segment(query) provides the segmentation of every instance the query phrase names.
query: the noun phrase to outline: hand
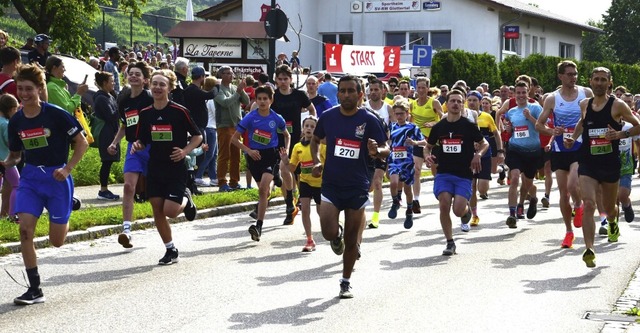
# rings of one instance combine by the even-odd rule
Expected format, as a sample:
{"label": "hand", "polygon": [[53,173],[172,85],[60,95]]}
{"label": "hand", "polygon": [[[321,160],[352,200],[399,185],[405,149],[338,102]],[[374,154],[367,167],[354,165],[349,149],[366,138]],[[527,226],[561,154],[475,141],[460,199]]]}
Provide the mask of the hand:
{"label": "hand", "polygon": [[318,163],[314,165],[312,169],[312,176],[317,178],[321,176],[323,169],[323,165],[320,163]]}
{"label": "hand", "polygon": [[58,181],[63,181],[69,176],[69,172],[66,167],[62,167],[64,168],[59,168],[54,170],[53,175],[54,179],[55,179]]}
{"label": "hand", "polygon": [[474,173],[480,173],[481,169],[482,171],[481,162],[481,155],[476,153],[476,155],[475,153],[471,162],[471,166],[470,166]]}
{"label": "hand", "polygon": [[504,131],[509,132],[509,133],[512,132],[512,126],[511,122],[505,122],[504,127]]}
{"label": "hand", "polygon": [[135,141],[132,145],[131,150],[131,154],[133,154],[137,152],[137,151],[141,151],[145,149],[145,145],[138,141]]}
{"label": "hand", "polygon": [[173,162],[178,162],[182,160],[186,157],[187,153],[182,149],[178,147],[173,147],[172,153],[171,153],[170,157]]}
{"label": "hand", "polygon": [[504,154],[502,153],[498,153],[497,158],[497,163],[498,165],[503,163],[504,161]]}
{"label": "hand", "polygon": [[434,155],[428,154],[430,155],[425,155],[425,157],[424,159],[427,166],[427,167],[432,168],[430,167],[434,164],[438,164],[436,162],[436,159]]}
{"label": "hand", "polygon": [[608,129],[606,133],[605,134],[605,139],[609,140],[610,141],[619,139],[624,135],[621,135],[619,134],[623,132],[621,131],[617,131],[610,126],[612,125],[608,125]]}
{"label": "hand", "polygon": [[376,156],[378,153],[378,144],[375,140],[370,138],[369,140],[368,138],[367,146],[369,154],[369,155],[374,156]]}
{"label": "hand", "polygon": [[254,161],[258,161],[261,160],[261,156],[258,150],[249,150],[247,153],[247,155],[253,159]]}
{"label": "hand", "polygon": [[544,147],[544,151],[547,152],[551,151],[551,145],[549,144]]}
{"label": "hand", "polygon": [[415,145],[415,141],[410,138],[407,138],[405,141],[404,145],[407,146],[413,146]]}
{"label": "hand", "polygon": [[209,150],[209,145],[205,143],[206,144],[202,144],[202,150],[206,152]]}
{"label": "hand", "polygon": [[573,146],[575,142],[575,140],[571,137],[567,137],[569,138],[564,138],[563,143],[564,147],[567,149],[571,149]]}
{"label": "hand", "polygon": [[553,128],[553,135],[556,136],[561,136],[563,135],[565,130],[564,127],[560,126]]}
{"label": "hand", "polygon": [[280,147],[279,151],[278,152],[282,161],[286,164],[289,164],[288,151],[284,147]]}
{"label": "hand", "polygon": [[76,91],[76,94],[81,96],[85,94],[88,90],[88,85],[86,84],[79,84]]}
{"label": "hand", "polygon": [[526,107],[523,111],[523,116],[524,114],[525,118],[529,119],[529,118],[531,114],[530,115],[530,110],[527,108]]}
{"label": "hand", "polygon": [[246,84],[245,80],[244,80],[240,81],[240,82],[237,87],[237,90],[239,93],[246,88]]}
{"label": "hand", "polygon": [[116,145],[112,143],[108,146],[107,151],[110,155],[115,155],[117,151],[117,149]]}
{"label": "hand", "polygon": [[431,122],[426,122],[422,125],[426,128],[431,128],[433,127],[433,123]]}

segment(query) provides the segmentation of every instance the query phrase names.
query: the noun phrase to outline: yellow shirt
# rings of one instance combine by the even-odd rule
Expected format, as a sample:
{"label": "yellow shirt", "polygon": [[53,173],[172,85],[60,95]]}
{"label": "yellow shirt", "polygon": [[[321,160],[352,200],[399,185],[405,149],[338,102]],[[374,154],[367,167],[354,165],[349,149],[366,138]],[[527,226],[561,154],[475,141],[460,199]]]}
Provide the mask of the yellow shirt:
{"label": "yellow shirt", "polygon": [[424,126],[425,123],[430,122],[439,121],[440,117],[433,107],[433,103],[434,99],[430,97],[424,105],[418,105],[418,100],[410,100],[411,108],[411,121],[418,126],[425,137],[429,136],[431,129]]}
{"label": "yellow shirt", "polygon": [[393,106],[394,103],[394,99],[393,98],[385,97],[384,102],[391,106]]}
{"label": "yellow shirt", "polygon": [[[445,115],[448,111],[446,104],[446,101],[443,105],[442,103],[442,108],[444,114],[445,112]],[[468,105],[465,99],[464,104],[464,108],[468,108]]]}
{"label": "yellow shirt", "polygon": [[[312,177],[313,160],[309,145],[304,146],[300,141],[299,143],[295,144],[291,153],[290,164],[296,166],[300,163],[301,172],[300,177],[300,181],[306,183],[312,187],[321,188],[322,177]],[[326,144],[320,144],[320,162],[324,164],[326,157]]]}

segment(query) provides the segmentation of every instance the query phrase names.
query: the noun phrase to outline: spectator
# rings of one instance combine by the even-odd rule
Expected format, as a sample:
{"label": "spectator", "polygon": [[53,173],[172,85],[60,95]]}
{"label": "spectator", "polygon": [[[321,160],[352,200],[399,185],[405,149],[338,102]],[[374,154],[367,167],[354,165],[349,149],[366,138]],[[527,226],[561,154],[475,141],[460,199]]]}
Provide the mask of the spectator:
{"label": "spectator", "polygon": [[260,86],[264,85],[268,85],[269,86],[275,91],[275,85],[269,81],[269,77],[267,74],[263,73],[261,73],[258,78],[258,81]]}
{"label": "spectator", "polygon": [[112,94],[114,88],[115,82],[113,75],[108,72],[97,72],[95,75],[95,82],[99,89],[93,96],[93,110],[95,117],[103,121],[104,125],[95,139],[98,143],[99,154],[102,163],[99,173],[100,189],[96,198],[100,200],[119,200],[120,196],[112,193],[108,188],[108,182],[113,162],[120,162],[120,146],[115,147],[116,153],[112,154],[107,151],[114,139],[119,128],[119,116],[117,108],[116,100]]}
{"label": "spectator", "polygon": [[297,70],[295,69],[299,70],[301,66],[300,65],[300,60],[298,56],[298,52],[299,51],[295,50],[292,53],[292,54],[291,58],[289,62],[292,69]]}
{"label": "spectator", "polygon": [[21,50],[30,51],[34,49],[35,49],[34,44],[34,38],[30,37],[28,37],[26,43],[19,49]]}
{"label": "spectator", "polygon": [[114,79],[114,90],[117,96],[120,91],[120,83],[119,68],[118,63],[120,56],[119,48],[114,46],[108,50],[108,59],[104,66],[104,71],[112,74]]}
{"label": "spectator", "polygon": [[97,70],[101,70],[100,62],[98,58],[91,56],[88,63],[89,63],[89,65]]}
{"label": "spectator", "polygon": [[0,30],[0,48],[3,48],[7,46],[7,44],[9,37],[8,33],[2,30]]}
{"label": "spectator", "polygon": [[6,47],[0,49],[0,65],[3,67],[0,71],[0,94],[9,93],[18,99],[17,90],[17,86],[13,78],[16,72],[17,68],[21,62],[21,56],[20,52],[16,49],[12,47]]}
{"label": "spectator", "polygon": [[78,85],[76,93],[72,97],[67,89],[67,83],[63,80],[65,69],[62,59],[56,56],[50,56],[47,60],[45,67],[47,84],[48,102],[57,105],[72,115],[73,115],[76,108],[80,107],[82,95],[87,92],[88,86],[84,83]]}
{"label": "spectator", "polygon": [[[208,186],[218,186],[217,173],[217,168],[216,168],[218,152],[216,126],[216,116],[215,103],[213,99],[207,101],[208,122],[205,129],[206,143],[208,145],[208,149],[205,153],[203,162],[200,165],[195,176],[195,181],[198,186],[207,186],[207,184],[202,178],[204,177],[204,173],[207,172],[210,179]],[[205,78],[203,87],[205,91],[211,91],[218,85],[218,81],[213,75]]]}
{"label": "spectator", "polygon": [[181,105],[185,105],[183,92],[188,86],[186,82],[186,77],[188,73],[189,69],[189,60],[181,57],[176,59],[175,68],[174,72],[175,72],[177,79],[176,87],[171,93],[171,100]]}
{"label": "spectator", "polygon": [[324,78],[325,82],[320,85],[318,89],[318,94],[325,96],[332,104],[334,106],[338,105],[337,95],[338,89],[337,85],[332,81],[332,77],[330,73],[325,73]]}
{"label": "spectator", "polygon": [[177,60],[177,59],[180,55],[180,50],[177,44],[176,40],[172,40],[172,45],[170,48],[170,50],[172,58]]}
{"label": "spectator", "polygon": [[252,75],[248,75],[245,79],[246,84],[246,88],[244,88],[244,90],[247,94],[249,98],[250,102],[246,105],[242,105],[243,109],[245,112],[245,114],[251,111],[250,109],[252,105],[255,100],[255,87],[254,89],[255,80]]}
{"label": "spectator", "polygon": [[281,52],[278,56],[276,62],[276,68],[282,65],[289,65],[289,63],[286,57],[286,54]]}
{"label": "spectator", "polygon": [[37,62],[40,66],[45,67],[48,57],[52,55],[48,51],[51,39],[48,35],[44,34],[37,34],[34,39],[36,48],[28,53],[28,59],[29,63]]}

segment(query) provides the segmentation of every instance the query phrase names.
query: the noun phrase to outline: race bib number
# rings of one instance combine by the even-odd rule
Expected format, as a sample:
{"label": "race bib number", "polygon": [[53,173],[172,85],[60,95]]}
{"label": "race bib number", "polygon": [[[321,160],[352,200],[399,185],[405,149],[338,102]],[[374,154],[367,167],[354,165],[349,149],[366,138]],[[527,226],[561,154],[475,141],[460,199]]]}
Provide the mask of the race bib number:
{"label": "race bib number", "polygon": [[527,138],[529,137],[529,133],[528,126],[524,125],[526,126],[516,126],[514,129],[514,137],[517,138]]}
{"label": "race bib number", "polygon": [[574,129],[572,128],[565,128],[565,132],[563,134],[563,139],[571,139],[574,132]]}
{"label": "race bib number", "polygon": [[312,174],[312,170],[314,165],[313,162],[314,161],[304,161],[306,162],[301,162],[300,165],[301,174]]}
{"label": "race bib number", "polygon": [[134,111],[127,112],[125,113],[126,127],[129,127],[137,125],[139,120],[139,114],[137,110],[132,110]]}
{"label": "race bib number", "polygon": [[171,141],[173,140],[172,133],[172,126],[173,125],[170,124],[166,125],[152,125],[151,132],[152,141]]}
{"label": "race bib number", "polygon": [[293,124],[292,126],[293,122],[292,121],[288,121],[287,123],[286,121],[286,127],[287,131],[291,134],[293,133]]}
{"label": "race bib number", "polygon": [[342,158],[353,159],[358,159],[360,150],[360,142],[356,141],[337,138],[335,143],[334,156]]}
{"label": "race bib number", "polygon": [[631,138],[623,138],[619,140],[619,147],[621,151],[628,150],[632,149],[631,148]]}
{"label": "race bib number", "polygon": [[443,139],[442,142],[442,149],[443,153],[461,153],[462,151],[461,147],[462,143],[462,139]]}
{"label": "race bib number", "polygon": [[605,139],[599,138],[593,138],[595,139],[591,139],[591,144],[590,151],[592,155],[601,155],[605,154],[612,153],[613,149],[612,148],[611,142]]}
{"label": "race bib number", "polygon": [[264,145],[267,145],[271,142],[272,134],[269,132],[257,129],[253,132],[252,136],[252,140],[257,143]]}
{"label": "race bib number", "polygon": [[26,150],[36,149],[48,146],[48,142],[46,136],[44,128],[39,128],[35,129],[25,130],[20,133],[21,139]]}
{"label": "race bib number", "polygon": [[408,156],[407,148],[404,146],[400,146],[398,147],[393,147],[392,152],[392,158],[393,160],[406,159]]}

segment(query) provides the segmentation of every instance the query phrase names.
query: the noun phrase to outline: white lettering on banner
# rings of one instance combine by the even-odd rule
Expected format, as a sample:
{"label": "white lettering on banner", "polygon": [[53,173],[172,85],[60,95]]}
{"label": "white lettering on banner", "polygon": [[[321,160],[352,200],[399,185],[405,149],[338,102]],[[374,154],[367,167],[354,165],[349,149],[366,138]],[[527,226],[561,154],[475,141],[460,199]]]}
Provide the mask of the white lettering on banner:
{"label": "white lettering on banner", "polygon": [[366,1],[364,5],[364,12],[367,13],[393,12],[406,11],[421,11],[421,1],[417,0],[411,0],[409,1]]}
{"label": "white lettering on banner", "polygon": [[325,52],[326,56],[325,61],[327,72],[343,72],[353,74],[358,74],[374,72],[395,73],[399,72],[400,46],[373,46],[353,45],[331,44],[325,44]]}
{"label": "white lettering on banner", "polygon": [[241,58],[242,52],[242,45],[241,40],[231,39],[187,39],[184,40],[185,49],[184,56],[194,58]]}
{"label": "white lettering on banner", "polygon": [[249,75],[255,73],[267,73],[267,69],[266,65],[256,64],[223,64],[218,63],[214,64],[210,64],[210,73],[216,73],[222,65],[231,67],[232,70],[235,75],[244,76]]}

